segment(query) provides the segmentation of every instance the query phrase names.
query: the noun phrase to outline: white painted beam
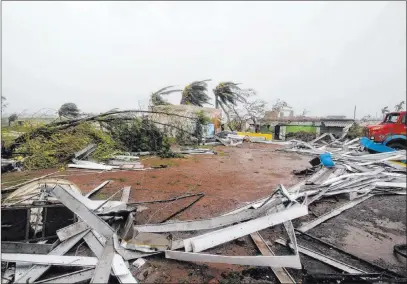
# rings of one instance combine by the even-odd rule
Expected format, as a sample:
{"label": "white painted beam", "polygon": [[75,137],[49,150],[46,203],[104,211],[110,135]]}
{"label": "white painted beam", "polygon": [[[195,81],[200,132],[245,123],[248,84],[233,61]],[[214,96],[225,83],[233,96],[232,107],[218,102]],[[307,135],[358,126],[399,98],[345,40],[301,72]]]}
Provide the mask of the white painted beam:
{"label": "white painted beam", "polygon": [[301,269],[301,263],[299,257],[294,255],[292,256],[230,256],[218,255],[195,253],[175,251],[165,251],[166,258],[179,260],[184,261],[198,262],[215,263],[235,264],[240,265],[261,266],[274,267],[272,268],[282,267],[286,267],[298,269]]}
{"label": "white painted beam", "polygon": [[255,219],[242,223],[195,237],[184,240],[185,251],[201,252],[205,250],[255,232],[291,220],[308,214],[308,207],[301,205],[296,205],[286,210]]}

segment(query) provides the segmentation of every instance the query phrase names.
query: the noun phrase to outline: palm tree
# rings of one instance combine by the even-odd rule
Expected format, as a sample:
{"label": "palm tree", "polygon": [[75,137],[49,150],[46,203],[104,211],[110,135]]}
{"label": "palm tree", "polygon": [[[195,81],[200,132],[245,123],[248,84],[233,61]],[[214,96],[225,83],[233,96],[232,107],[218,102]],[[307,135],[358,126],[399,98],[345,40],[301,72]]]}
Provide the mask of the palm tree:
{"label": "palm tree", "polygon": [[387,105],[385,108],[384,106],[381,110],[383,116],[384,118],[385,114],[389,112]]}
{"label": "palm tree", "polygon": [[395,105],[395,111],[401,111],[403,108],[404,103],[405,105],[405,101],[401,101],[400,103]]}
{"label": "palm tree", "polygon": [[170,105],[170,103],[165,100],[162,96],[170,94],[175,92],[179,92],[183,91],[180,89],[168,90],[169,89],[175,87],[173,86],[167,86],[151,94],[151,100],[150,98],[151,103],[153,106],[164,105]]}
{"label": "palm tree", "polygon": [[215,96],[215,108],[219,108],[219,105],[223,110],[225,106],[233,105],[234,107],[239,102],[245,102],[248,95],[251,90],[243,90],[238,87],[239,83],[229,82],[220,82],[216,87],[213,91],[213,92]]}
{"label": "palm tree", "polygon": [[210,98],[207,94],[207,81],[211,81],[211,79],[206,79],[208,80],[199,81],[195,81],[190,84],[186,86],[182,92],[182,96],[180,104],[183,105],[193,105],[202,107],[203,105],[204,104],[209,103]]}
{"label": "palm tree", "polygon": [[252,93],[255,92],[251,89],[242,90],[239,86],[238,87],[239,83],[229,82],[220,82],[213,91],[215,98],[215,109],[221,107],[227,118],[228,124],[231,129],[231,122],[227,108],[232,107],[233,111],[237,114],[237,113],[234,107],[236,106],[238,102],[246,102],[246,98]]}

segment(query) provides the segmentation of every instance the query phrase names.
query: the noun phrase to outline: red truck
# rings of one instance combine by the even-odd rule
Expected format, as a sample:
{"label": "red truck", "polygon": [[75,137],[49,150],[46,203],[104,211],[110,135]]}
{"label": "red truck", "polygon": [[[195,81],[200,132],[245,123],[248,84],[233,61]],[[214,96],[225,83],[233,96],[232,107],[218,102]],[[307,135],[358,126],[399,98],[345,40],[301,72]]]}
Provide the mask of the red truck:
{"label": "red truck", "polygon": [[406,138],[407,132],[406,111],[402,111],[398,112],[392,112],[387,114],[384,119],[380,124],[376,125],[369,126],[365,128],[365,136],[376,143],[380,143],[391,148],[396,149],[407,149],[407,140]]}

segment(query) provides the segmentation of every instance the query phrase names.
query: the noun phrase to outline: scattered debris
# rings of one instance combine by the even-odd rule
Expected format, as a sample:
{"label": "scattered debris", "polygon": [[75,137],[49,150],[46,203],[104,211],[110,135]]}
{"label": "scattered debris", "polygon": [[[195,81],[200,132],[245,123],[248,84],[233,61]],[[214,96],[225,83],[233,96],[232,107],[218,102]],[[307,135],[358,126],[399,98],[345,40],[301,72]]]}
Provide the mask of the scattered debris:
{"label": "scattered debris", "polygon": [[132,265],[139,269],[147,262],[142,258],[140,258],[138,259],[132,263]]}
{"label": "scattered debris", "polygon": [[[326,279],[354,279],[358,280],[377,279],[378,275],[369,275],[367,271],[308,248],[297,243],[296,233],[306,235],[307,231],[376,195],[389,194],[406,194],[406,172],[393,164],[393,160],[402,161],[407,151],[394,151],[368,155],[356,144],[358,140],[346,141],[326,134],[307,142],[291,139],[281,151],[294,152],[312,156],[311,167],[294,173],[305,178],[289,189],[280,184],[270,195],[224,214],[207,219],[180,221],[172,220],[175,216],[188,209],[204,197],[204,193],[186,194],[161,200],[130,202],[131,188],[127,185],[102,201],[89,199],[108,184],[108,180],[84,195],[76,185],[69,181],[53,178],[47,175],[4,190],[13,191],[2,201],[2,283],[56,283],[89,281],[93,283],[107,283],[112,275],[121,283],[138,283],[125,261],[131,261],[133,267],[137,269],[137,279],[143,281],[150,275],[155,275],[156,271],[146,260],[148,256],[160,254],[169,259],[192,262],[219,263],[270,267],[281,283],[296,283],[295,279],[285,268],[302,269],[300,253],[306,255],[347,273],[348,275],[326,275]],[[69,167],[106,171],[118,169],[144,170],[138,155],[114,155],[104,164],[84,160],[97,148],[97,144],[89,144],[76,154]],[[159,204],[183,200],[192,197],[191,201],[159,222],[141,224],[136,221],[137,214],[146,209],[144,204]],[[349,202],[300,226],[295,229],[291,221],[308,214],[310,205],[331,196],[344,195],[349,198]],[[235,256],[205,252],[248,235],[251,237],[262,255],[258,256],[249,255]],[[282,223],[289,238],[272,240],[291,249],[293,253],[276,256],[258,231],[273,227]],[[41,280],[51,266],[69,266],[82,267],[78,271],[63,273]],[[214,138],[227,146],[234,146],[244,143],[242,137],[232,133]],[[217,154],[212,150],[201,148],[188,148],[175,153],[182,154]],[[405,257],[405,244],[394,246],[394,253]],[[324,277],[314,274],[304,274],[305,281],[319,280]],[[82,243],[86,243],[92,255],[79,252]],[[250,137],[249,142],[272,143],[263,139]],[[75,256],[67,253],[76,248]],[[117,196],[120,201],[112,201]]]}
{"label": "scattered debris", "polygon": [[89,198],[94,194],[98,192],[100,190],[111,181],[109,180],[108,180],[104,182],[100,185],[85,195],[85,197]]}

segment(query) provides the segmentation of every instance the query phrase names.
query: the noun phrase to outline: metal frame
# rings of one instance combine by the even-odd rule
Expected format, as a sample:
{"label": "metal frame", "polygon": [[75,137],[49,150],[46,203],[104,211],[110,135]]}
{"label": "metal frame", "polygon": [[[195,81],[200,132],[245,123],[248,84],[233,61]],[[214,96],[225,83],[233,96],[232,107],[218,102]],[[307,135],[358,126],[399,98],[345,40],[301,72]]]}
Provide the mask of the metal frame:
{"label": "metal frame", "polygon": [[[25,209],[27,218],[25,229],[25,238],[21,240],[14,240],[19,241],[26,242],[31,241],[46,240],[56,238],[57,236],[56,234],[51,236],[45,236],[47,226],[48,208],[61,208],[66,207],[61,203],[52,203],[50,204],[41,204],[23,205],[21,204],[13,206],[2,206],[1,209],[2,211],[13,210],[20,210]],[[38,208],[43,208],[42,223],[43,223],[41,233],[41,237],[36,239],[34,235],[30,240],[29,236],[31,224],[31,209],[35,209]],[[76,218],[76,214],[72,213],[74,217],[74,222]]]}

